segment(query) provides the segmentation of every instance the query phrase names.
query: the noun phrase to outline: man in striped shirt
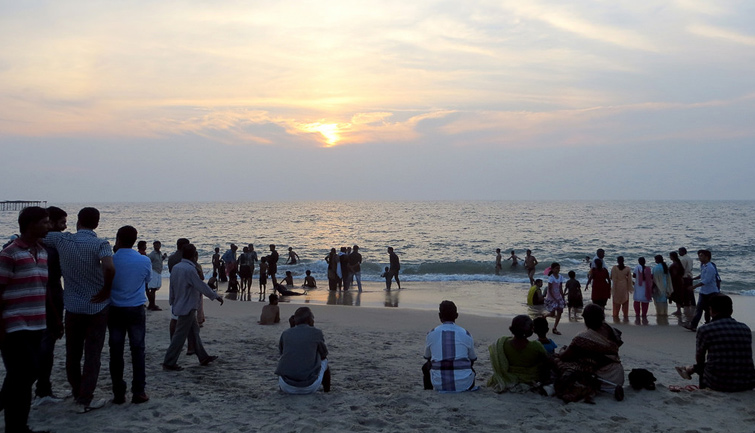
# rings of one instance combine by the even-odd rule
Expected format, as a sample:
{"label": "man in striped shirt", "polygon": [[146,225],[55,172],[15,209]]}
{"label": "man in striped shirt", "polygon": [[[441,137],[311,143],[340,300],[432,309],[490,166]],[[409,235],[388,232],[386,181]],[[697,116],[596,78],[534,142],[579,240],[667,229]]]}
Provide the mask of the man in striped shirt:
{"label": "man in striped shirt", "polygon": [[427,334],[425,356],[427,361],[423,368],[424,389],[429,390],[434,389],[443,392],[460,392],[475,389],[475,378],[476,374],[472,367],[477,358],[471,334],[463,328],[454,323],[458,316],[456,305],[450,301],[443,301],[439,308],[439,317],[442,323]]}
{"label": "man in striped shirt", "polygon": [[46,235],[49,228],[49,219],[47,211],[40,207],[26,207],[19,215],[18,221],[21,235],[0,253],[0,308],[2,315],[0,327],[0,346],[6,373],[1,395],[5,416],[5,432],[32,432],[27,425],[31,402],[32,386],[37,376],[42,335],[46,327],[46,285],[48,277],[46,250],[40,241]]}

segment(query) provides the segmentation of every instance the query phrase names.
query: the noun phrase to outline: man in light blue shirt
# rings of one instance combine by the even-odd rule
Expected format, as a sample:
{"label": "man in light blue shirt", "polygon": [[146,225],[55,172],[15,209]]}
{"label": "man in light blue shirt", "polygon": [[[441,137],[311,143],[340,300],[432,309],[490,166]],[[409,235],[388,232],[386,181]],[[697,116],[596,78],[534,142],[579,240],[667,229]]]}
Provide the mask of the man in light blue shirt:
{"label": "man in light blue shirt", "polygon": [[132,249],[138,235],[136,229],[130,225],[119,228],[116,236],[115,247],[116,251],[113,260],[116,272],[112,285],[108,320],[110,355],[110,370],[113,386],[114,404],[125,404],[126,383],[123,379],[125,338],[128,334],[132,362],[133,376],[131,389],[132,393],[132,403],[144,403],[150,399],[145,392],[146,377],[145,366],[145,345],[146,323],[145,313],[146,287],[151,275],[151,260]]}
{"label": "man in light blue shirt", "polygon": [[698,301],[694,318],[686,328],[693,331],[697,331],[697,326],[704,313],[706,323],[710,322],[710,315],[709,310],[710,302],[710,298],[721,291],[718,286],[719,278],[716,266],[711,262],[712,256],[711,252],[707,250],[698,250],[698,258],[701,264],[701,275],[693,279],[698,280],[699,278],[700,282],[692,286],[692,290],[699,287],[700,288]]}
{"label": "man in light blue shirt", "polygon": [[223,298],[212,290],[198,275],[195,263],[197,252],[196,247],[192,244],[188,244],[181,249],[183,259],[172,268],[170,279],[169,300],[173,315],[177,317],[176,328],[165,356],[163,364],[163,370],[179,371],[183,369],[177,363],[179,357],[187,338],[194,341],[195,353],[201,365],[208,365],[218,357],[208,355],[203,346],[199,334],[199,326],[196,319],[196,313],[202,294],[223,304]]}

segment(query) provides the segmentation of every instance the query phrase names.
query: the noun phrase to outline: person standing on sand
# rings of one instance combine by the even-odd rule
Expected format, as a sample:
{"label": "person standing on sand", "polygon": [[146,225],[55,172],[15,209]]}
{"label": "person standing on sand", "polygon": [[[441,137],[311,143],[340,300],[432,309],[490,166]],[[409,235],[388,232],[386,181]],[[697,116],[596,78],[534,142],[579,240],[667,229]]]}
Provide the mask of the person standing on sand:
{"label": "person standing on sand", "polygon": [[400,262],[398,256],[394,252],[393,247],[388,247],[387,252],[388,250],[390,266],[389,271],[396,282],[399,290],[401,289],[399,277],[400,266]]}
{"label": "person standing on sand", "polygon": [[50,222],[47,211],[42,207],[33,206],[24,208],[19,214],[18,222],[21,235],[0,252],[0,328],[0,350],[6,371],[0,398],[4,412],[6,432],[31,432],[27,424],[31,405],[32,387],[38,373],[38,364],[42,338],[46,325],[46,290],[48,275],[46,250],[41,241],[48,232]]}
{"label": "person standing on sand", "polygon": [[678,249],[679,258],[684,268],[683,282],[685,287],[685,299],[682,306],[687,307],[692,307],[696,306],[695,294],[693,287],[693,270],[694,266],[693,259],[689,256],[685,247],[682,247]]}
{"label": "person standing on sand", "polygon": [[279,259],[279,255],[274,244],[270,244],[269,247],[271,252],[268,258],[268,275],[271,279],[273,287],[274,287],[278,284],[276,276],[277,271],[277,267]]}
{"label": "person standing on sand", "polygon": [[535,280],[534,277],[537,264],[539,263],[536,258],[532,255],[532,251],[530,249],[526,249],[526,255],[524,261],[524,266],[527,271],[528,277],[530,280],[530,284],[533,285]]}
{"label": "person standing on sand", "polygon": [[[48,271],[46,313],[46,328],[42,335],[40,358],[40,368],[36,386],[35,394],[38,400],[34,404],[41,404],[45,402],[61,402],[64,400],[53,393],[50,379],[54,362],[54,354],[56,341],[62,338],[64,334],[63,318],[64,314],[63,287],[61,281],[61,274],[59,254],[55,248],[46,245]],[[50,223],[49,232],[63,232],[67,227],[67,213],[58,207],[52,206],[46,209],[49,215]]]}
{"label": "person standing on sand", "polygon": [[555,317],[555,322],[552,331],[553,334],[558,335],[562,334],[556,329],[560,321],[563,310],[566,305],[564,298],[564,293],[563,289],[564,279],[562,275],[560,275],[560,264],[556,262],[552,262],[550,269],[548,283],[548,287],[546,293],[545,304],[548,314],[543,317]]}
{"label": "person standing on sand", "polygon": [[501,249],[497,247],[496,251],[495,272],[496,275],[500,275],[500,273],[502,269],[502,260]]}
{"label": "person standing on sand", "polygon": [[632,274],[629,268],[625,265],[623,255],[617,258],[617,265],[613,266],[610,273],[611,283],[611,296],[613,300],[613,318],[618,320],[620,311],[623,311],[624,319],[628,320],[628,315],[629,293],[632,292]]}
{"label": "person standing on sand", "polygon": [[237,272],[237,259],[236,252],[238,248],[235,244],[231,243],[230,247],[222,257],[222,259],[225,264],[226,272],[230,279],[231,275],[235,276]]}
{"label": "person standing on sand", "polygon": [[634,268],[633,275],[635,278],[636,283],[634,289],[634,308],[637,319],[640,319],[640,314],[642,319],[646,319],[650,301],[652,298],[652,284],[653,286],[652,269],[648,266],[646,266],[646,261],[644,257],[640,257],[638,260],[638,265]]}
{"label": "person standing on sand", "polygon": [[339,259],[341,274],[340,276],[341,278],[343,289],[345,291],[349,290],[350,284],[350,279],[348,265],[348,255],[346,251],[346,247],[341,247],[339,254]]}
{"label": "person standing on sand", "polygon": [[126,337],[128,334],[132,366],[132,403],[138,404],[146,402],[150,399],[145,392],[146,379],[145,356],[146,317],[145,315],[146,287],[151,278],[152,268],[151,260],[134,251],[133,246],[137,236],[137,230],[131,226],[123,226],[117,231],[113,259],[115,274],[112,285],[110,310],[108,316],[109,345],[110,349],[110,372],[114,397],[113,404],[124,404],[128,384],[123,380],[124,364],[124,350]]}
{"label": "person standing on sand", "polygon": [[361,270],[362,256],[359,252],[359,247],[354,244],[352,252],[349,256],[349,274],[356,279],[359,294],[362,292],[361,275]]}
{"label": "person standing on sand", "polygon": [[427,361],[422,367],[424,389],[446,392],[462,392],[476,389],[475,382],[476,374],[473,368],[474,363],[477,359],[473,338],[467,330],[455,324],[458,314],[456,305],[452,301],[445,300],[439,304],[439,318],[442,324],[436,327],[427,334],[426,339],[424,357]]}
{"label": "person standing on sand", "polygon": [[177,249],[175,252],[168,257],[167,266],[168,264],[169,273],[172,272],[173,267],[182,260],[182,248],[190,243],[189,239],[185,238],[179,238],[176,243]]}
{"label": "person standing on sand", "polygon": [[[211,258],[213,269],[213,277],[218,278],[219,278],[220,274],[219,275],[221,258],[219,251],[221,250],[217,247],[214,249],[214,253],[212,256],[212,260]],[[221,280],[222,282],[222,277]]]}
{"label": "person standing on sand", "polygon": [[167,254],[160,252],[161,242],[155,241],[153,244],[153,251],[148,254],[151,264],[151,276],[147,287],[148,310],[155,311],[161,311],[162,309],[155,304],[156,296],[156,291],[160,289],[162,284],[162,277],[163,263],[167,258]]}
{"label": "person standing on sand", "polygon": [[589,271],[587,283],[584,290],[587,291],[591,282],[593,283],[593,288],[591,298],[592,303],[597,304],[604,309],[611,295],[611,281],[608,270],[603,267],[603,261],[598,259],[594,260],[594,267]]}
{"label": "person standing on sand", "polygon": [[172,310],[172,314],[178,317],[175,330],[163,361],[163,370],[177,371],[184,370],[177,362],[187,338],[194,343],[194,353],[202,366],[206,366],[218,358],[208,355],[203,346],[199,333],[199,326],[196,316],[199,303],[203,294],[209,298],[218,301],[223,304],[223,298],[212,290],[209,286],[200,279],[194,260],[197,255],[196,247],[191,243],[182,248],[182,260],[175,266],[170,278],[170,290],[169,299]]}
{"label": "person standing on sand", "polygon": [[695,314],[691,322],[685,328],[695,331],[699,322],[705,313],[706,324],[709,320],[709,299],[714,295],[720,292],[719,284],[720,278],[716,266],[711,262],[712,256],[710,250],[698,250],[698,259],[701,264],[701,274],[694,278],[701,281],[692,287],[692,291],[700,286],[699,297]]}
{"label": "person standing on sand", "polygon": [[328,352],[322,331],[314,326],[314,316],[309,307],[299,307],[289,321],[291,327],[282,333],[279,342],[279,348],[280,358],[275,373],[279,378],[278,383],[281,390],[286,393],[299,395],[315,393],[322,386],[325,393],[329,392],[331,388],[331,375],[327,360]]}
{"label": "person standing on sand", "polygon": [[672,315],[682,316],[681,307],[685,304],[683,304],[686,299],[686,287],[683,281],[684,269],[677,252],[673,251],[668,254],[672,264],[669,267],[669,273],[671,280],[673,291],[670,300],[676,304],[676,310]]}
{"label": "person standing on sand", "polygon": [[[92,207],[85,207],[78,212],[77,233],[50,232],[44,240],[45,244],[55,247],[59,253],[62,273],[65,287],[64,294],[66,350],[66,371],[73,395],[82,412],[100,408],[105,405],[105,399],[92,402],[100,371],[100,361],[105,339],[112,284],[115,273],[112,256],[113,252],[109,242],[98,237],[94,231],[99,226],[100,212]],[[80,362],[84,356],[83,370]]]}

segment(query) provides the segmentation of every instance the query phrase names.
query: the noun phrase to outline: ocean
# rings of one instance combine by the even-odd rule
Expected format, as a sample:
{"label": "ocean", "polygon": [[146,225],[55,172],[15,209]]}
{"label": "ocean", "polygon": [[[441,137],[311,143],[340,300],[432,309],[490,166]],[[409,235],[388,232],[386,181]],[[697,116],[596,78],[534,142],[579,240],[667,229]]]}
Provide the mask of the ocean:
{"label": "ocean", "polygon": [[[210,258],[216,246],[224,253],[231,242],[241,246],[253,243],[258,254],[269,253],[268,244],[275,244],[284,263],[288,246],[293,248],[301,258],[299,265],[279,267],[280,271],[291,270],[298,283],[308,268],[323,286],[327,285],[325,256],[332,247],[359,245],[364,260],[362,278],[367,281],[384,281],[380,276],[388,261],[387,247],[392,246],[400,258],[402,287],[410,288],[413,281],[424,287],[438,282],[447,288],[464,287],[466,283],[509,283],[528,288],[528,279],[522,267],[513,268],[505,260],[501,276],[494,273],[495,249],[500,248],[505,259],[513,249],[520,258],[528,248],[539,261],[538,274],[553,262],[560,262],[563,274],[573,269],[584,285],[589,270],[584,257],[594,257],[596,249],[603,248],[610,268],[619,254],[633,267],[641,255],[652,265],[655,254],[662,254],[668,263],[668,253],[684,245],[696,260],[696,249],[710,249],[722,279],[722,291],[736,294],[755,295],[755,278],[748,268],[755,260],[754,201],[404,201],[362,202],[246,202],[196,203],[47,203],[65,209],[69,214],[69,230],[75,230],[76,213],[82,206],[95,206],[102,212],[98,235],[113,241],[118,228],[128,224],[138,228],[140,241],[162,241],[164,253],[174,252],[176,238],[187,237],[197,246],[204,269],[211,274]],[[17,231],[17,212],[0,212],[0,236],[6,240]]]}

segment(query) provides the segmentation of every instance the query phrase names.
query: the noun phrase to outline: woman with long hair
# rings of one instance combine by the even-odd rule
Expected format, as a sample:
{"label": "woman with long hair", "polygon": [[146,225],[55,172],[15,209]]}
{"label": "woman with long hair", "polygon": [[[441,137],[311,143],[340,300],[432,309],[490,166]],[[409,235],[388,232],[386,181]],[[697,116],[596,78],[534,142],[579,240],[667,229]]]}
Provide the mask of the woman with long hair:
{"label": "woman with long hair", "polygon": [[669,255],[672,264],[669,267],[669,273],[673,290],[670,299],[676,306],[676,312],[673,313],[674,315],[681,316],[681,307],[684,306],[685,294],[685,287],[683,278],[684,272],[684,268],[676,251],[672,251]]}
{"label": "woman with long hair", "polygon": [[638,260],[638,264],[634,269],[633,275],[636,281],[634,289],[634,308],[637,320],[641,314],[642,319],[646,319],[650,300],[652,299],[652,288],[653,280],[651,268],[646,266],[646,261],[644,257],[640,257]]}

